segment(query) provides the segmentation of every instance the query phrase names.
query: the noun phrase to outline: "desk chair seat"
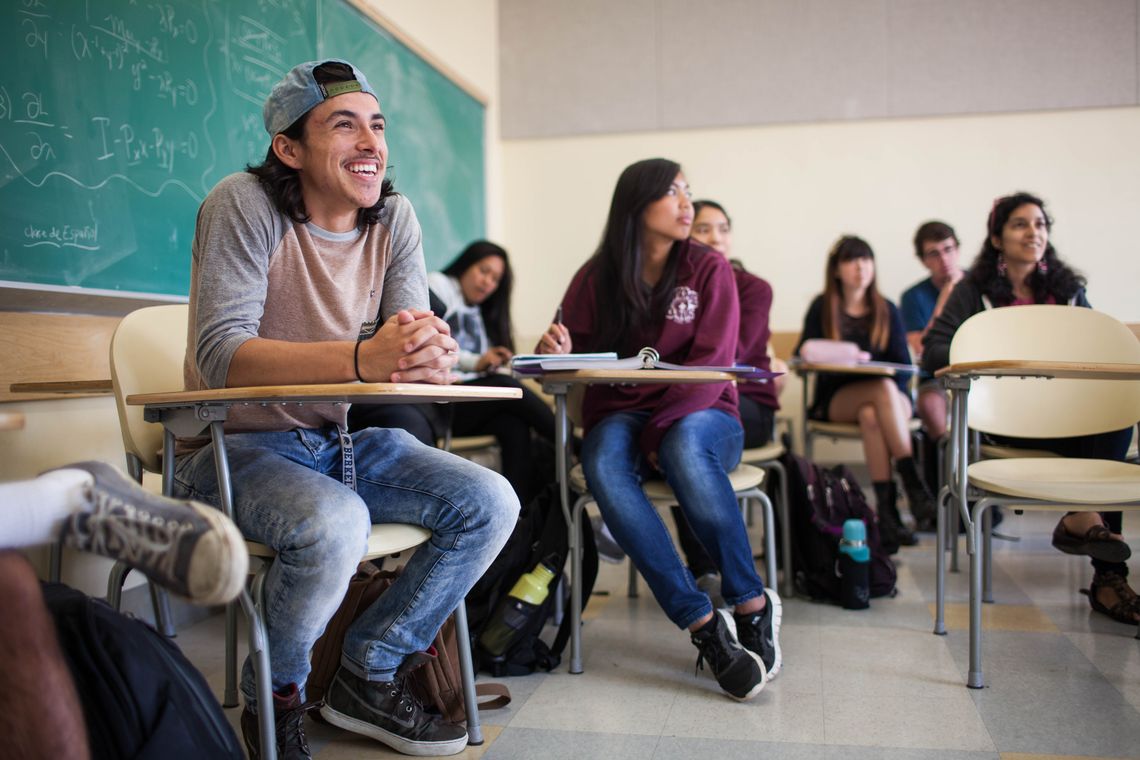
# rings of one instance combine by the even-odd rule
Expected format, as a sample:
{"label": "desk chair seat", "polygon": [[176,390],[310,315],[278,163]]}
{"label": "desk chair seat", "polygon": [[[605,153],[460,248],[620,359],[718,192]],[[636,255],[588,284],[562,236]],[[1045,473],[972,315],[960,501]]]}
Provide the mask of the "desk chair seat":
{"label": "desk chair seat", "polygon": [[996,494],[1058,503],[1057,509],[1068,511],[1069,502],[1082,505],[1115,505],[1135,499],[1140,487],[1140,468],[1130,463],[1105,460],[1035,457],[1016,459],[994,459],[977,462],[968,466],[967,475],[972,485]]}
{"label": "desk chair seat", "polygon": [[[1041,457],[997,458],[968,464],[970,431],[1022,438],[1062,438],[1104,433],[1135,425],[1140,416],[1140,380],[1073,379],[1028,371],[1023,378],[962,374],[947,376],[946,384],[953,392],[950,478],[942,496],[955,502],[966,526],[970,556],[970,653],[967,687],[984,687],[981,659],[981,603],[990,600],[983,590],[990,565],[990,509],[996,505],[1054,511],[1140,510],[1140,467],[1110,460]],[[1093,368],[1108,364],[1140,365],[1140,344],[1124,324],[1095,310],[1068,306],[1036,305],[987,310],[973,316],[959,327],[951,343],[950,364],[998,360],[1078,363]],[[936,552],[936,634],[946,633],[943,621],[945,560],[943,551]],[[938,510],[938,547],[942,547],[951,524],[946,510]]]}

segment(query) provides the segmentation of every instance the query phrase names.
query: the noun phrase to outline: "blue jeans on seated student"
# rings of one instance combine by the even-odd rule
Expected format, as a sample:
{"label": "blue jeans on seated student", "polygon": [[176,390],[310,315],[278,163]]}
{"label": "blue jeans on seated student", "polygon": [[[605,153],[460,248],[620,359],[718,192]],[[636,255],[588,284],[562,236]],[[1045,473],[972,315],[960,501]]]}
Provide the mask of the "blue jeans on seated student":
{"label": "blue jeans on seated student", "polygon": [[[582,461],[586,479],[607,525],[643,576],[667,615],[682,630],[713,610],[709,597],[699,589],[680,557],[657,509],[645,498],[640,483],[655,476],[639,450],[638,437],[649,417],[649,412],[621,412],[606,417],[588,433],[583,443]],[[739,462],[744,432],[736,419],[723,411],[710,409],[691,414],[675,423],[664,436],[658,453],[660,465],[698,539],[710,553],[722,575],[722,594],[729,605],[738,605],[763,593],[764,585],[756,571],[744,521],[727,475]]]}
{"label": "blue jeans on seated student", "polygon": [[[232,434],[226,436],[237,524],[247,538],[267,544],[278,552],[265,581],[269,650],[275,691],[295,682],[302,691],[310,671],[309,652],[340,603],[349,580],[366,549],[371,523],[404,523],[431,529],[433,537],[416,550],[396,584],[352,624],[345,638],[342,663],[362,678],[389,681],[408,654],[427,649],[443,621],[492,561],[514,527],[520,503],[507,481],[495,472],[438,449],[422,445],[403,430],[372,428],[350,435],[330,429]],[[177,460],[175,483],[181,495],[220,505],[211,444]],[[241,689],[249,705],[256,704],[252,664],[248,659],[243,668]]]}

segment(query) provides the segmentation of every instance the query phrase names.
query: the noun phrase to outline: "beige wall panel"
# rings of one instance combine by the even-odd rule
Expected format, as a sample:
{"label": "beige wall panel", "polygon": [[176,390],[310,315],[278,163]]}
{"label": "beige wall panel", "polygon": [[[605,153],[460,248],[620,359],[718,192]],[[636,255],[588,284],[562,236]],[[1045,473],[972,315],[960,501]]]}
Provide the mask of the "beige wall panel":
{"label": "beige wall panel", "polygon": [[570,278],[597,245],[616,178],[625,165],[648,156],[663,155],[681,162],[697,196],[722,200],[735,219],[736,251],[749,268],[771,281],[775,290],[772,324],[775,330],[798,331],[811,297],[821,289],[824,255],[837,236],[847,232],[863,235],[877,252],[881,290],[893,300],[926,272],[913,255],[910,242],[917,224],[932,217],[944,218],[958,229],[966,262],[972,259],[982,242],[985,218],[995,196],[1023,188],[1041,193],[1055,217],[1054,240],[1062,256],[1089,277],[1089,296],[1095,306],[1125,321],[1139,321],[1140,256],[1135,255],[1132,230],[1140,202],[1140,152],[1134,148],[1140,129],[1140,107],[972,117],[845,122],[811,125],[677,131],[504,142],[504,217],[511,220],[505,240],[518,276],[513,309],[519,334],[538,334],[549,320]]}
{"label": "beige wall panel", "polygon": [[960,0],[950,3],[939,0],[892,0],[889,6],[891,114],[897,116],[960,113],[977,113],[1129,105],[1137,103],[1137,0]]}
{"label": "beige wall panel", "polygon": [[888,115],[888,81],[884,74],[889,70],[885,0],[809,0],[802,2],[731,0],[698,4],[682,0],[660,0],[661,24],[661,129],[870,118]]}
{"label": "beige wall panel", "polygon": [[1139,0],[707,0],[699,5],[685,0],[636,0],[626,3],[501,0],[503,136],[512,139],[640,131],[939,115],[958,115],[1137,105],[1140,101]]}
{"label": "beige wall panel", "polygon": [[501,0],[499,8],[503,114],[502,137],[543,136],[654,129],[657,125],[658,94],[656,84],[659,68],[654,0],[582,0],[572,3],[553,1]]}

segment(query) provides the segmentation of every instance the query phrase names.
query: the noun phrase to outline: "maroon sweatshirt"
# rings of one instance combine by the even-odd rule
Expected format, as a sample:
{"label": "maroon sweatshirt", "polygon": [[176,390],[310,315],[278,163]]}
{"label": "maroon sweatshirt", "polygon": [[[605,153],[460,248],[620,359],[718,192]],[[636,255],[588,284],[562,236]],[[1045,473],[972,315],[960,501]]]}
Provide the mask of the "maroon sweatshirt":
{"label": "maroon sweatshirt", "polygon": [[[773,290],[769,283],[761,278],[744,271],[734,270],[734,274],[740,307],[740,327],[737,363],[756,367],[765,370],[770,370],[771,362],[767,352],[767,347],[771,337],[769,318],[773,295]],[[752,382],[740,382],[738,391],[763,406],[778,410],[779,404],[775,383],[770,380],[764,383]]]}
{"label": "maroon sweatshirt", "polygon": [[[740,309],[732,267],[720,254],[694,241],[687,241],[678,248],[677,280],[670,306],[662,323],[646,331],[638,342],[656,349],[663,361],[680,364],[724,366],[734,364],[736,357]],[[670,385],[588,386],[583,403],[584,427],[587,433],[604,417],[617,411],[648,411],[652,413],[638,443],[644,456],[657,451],[662,438],[674,422],[691,413],[709,408],[720,409],[739,419],[737,392],[732,382],[710,384]],[[595,341],[596,287],[594,266],[588,261],[575,275],[562,300],[562,319],[571,336],[575,350],[606,351],[615,347],[597,345]]]}

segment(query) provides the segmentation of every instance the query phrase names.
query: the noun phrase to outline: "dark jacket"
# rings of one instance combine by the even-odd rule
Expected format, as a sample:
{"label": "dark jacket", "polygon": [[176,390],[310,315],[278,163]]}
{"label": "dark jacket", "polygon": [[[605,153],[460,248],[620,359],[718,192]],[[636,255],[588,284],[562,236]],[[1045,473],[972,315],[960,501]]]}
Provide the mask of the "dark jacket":
{"label": "dark jacket", "polygon": [[[953,336],[960,325],[970,317],[986,309],[981,290],[971,278],[965,277],[955,286],[939,316],[923,338],[922,368],[931,373],[949,364],[950,347]],[[1070,300],[1068,304],[1086,308],[1091,308],[1082,287]]]}

